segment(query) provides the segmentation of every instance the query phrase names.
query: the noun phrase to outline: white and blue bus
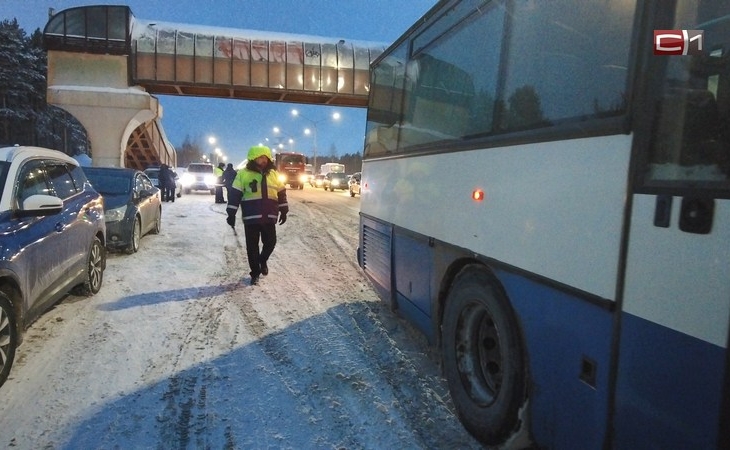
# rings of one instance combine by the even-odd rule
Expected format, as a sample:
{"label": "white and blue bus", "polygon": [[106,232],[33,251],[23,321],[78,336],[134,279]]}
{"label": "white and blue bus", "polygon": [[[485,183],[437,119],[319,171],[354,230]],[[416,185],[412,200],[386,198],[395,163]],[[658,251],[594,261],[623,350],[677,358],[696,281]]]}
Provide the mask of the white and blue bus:
{"label": "white and blue bus", "polygon": [[509,448],[598,449],[693,449],[730,448],[730,62],[730,0],[444,0],[439,2],[372,64],[362,176],[359,263],[384,301],[426,335],[438,352],[458,416],[469,432],[486,444]]}

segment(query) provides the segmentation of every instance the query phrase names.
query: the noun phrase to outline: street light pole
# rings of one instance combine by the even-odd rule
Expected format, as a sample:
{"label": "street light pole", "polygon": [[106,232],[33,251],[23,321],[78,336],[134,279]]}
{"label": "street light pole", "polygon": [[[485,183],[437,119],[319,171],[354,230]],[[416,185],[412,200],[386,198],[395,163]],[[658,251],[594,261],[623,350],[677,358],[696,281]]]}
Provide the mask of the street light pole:
{"label": "street light pole", "polygon": [[[313,123],[312,121],[314,130],[313,143],[313,173],[317,172],[317,125],[314,121]],[[306,134],[310,134],[310,130],[308,128],[304,130],[305,135]]]}
{"label": "street light pole", "polygon": [[[214,148],[217,141],[217,139],[216,137],[211,135],[211,136],[208,137],[208,141],[211,146],[212,147]],[[214,154],[210,153],[208,154],[211,156]]]}
{"label": "street light pole", "polygon": [[[313,173],[317,173],[317,136],[318,132],[317,127],[318,123],[322,122],[327,119],[322,119],[318,121],[313,120],[304,116],[297,110],[293,109],[291,112],[292,115],[296,117],[300,117],[308,121],[312,124],[314,132],[313,133],[313,140],[314,144],[313,149]],[[331,115],[332,119],[337,120],[340,118],[340,114],[336,112]],[[304,132],[308,135],[309,134],[309,130],[305,128]]]}
{"label": "street light pole", "polygon": [[[293,136],[288,133],[285,132],[277,126],[275,126],[272,130],[275,135],[277,135],[281,134],[289,137],[288,141],[286,141],[290,144],[289,151],[294,152],[294,147],[295,141],[293,138]],[[280,145],[282,144],[281,139],[282,141],[282,136],[277,136],[278,144]],[[278,147],[281,148],[283,147]]]}
{"label": "street light pole", "polygon": [[218,140],[215,136],[209,136],[208,139],[209,144],[213,147],[213,151],[210,156],[211,161],[214,156],[215,158],[215,163],[216,167],[218,166],[220,159],[226,160],[222,151],[219,147],[215,146]]}

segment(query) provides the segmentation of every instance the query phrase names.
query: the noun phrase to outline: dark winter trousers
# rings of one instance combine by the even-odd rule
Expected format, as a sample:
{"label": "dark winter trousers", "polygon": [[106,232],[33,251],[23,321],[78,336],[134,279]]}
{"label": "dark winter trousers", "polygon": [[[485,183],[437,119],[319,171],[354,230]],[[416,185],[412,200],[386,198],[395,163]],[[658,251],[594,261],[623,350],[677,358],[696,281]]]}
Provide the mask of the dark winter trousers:
{"label": "dark winter trousers", "polygon": [[[261,265],[266,263],[274,250],[276,243],[276,223],[270,224],[244,224],[244,228],[248,261],[251,270],[250,275],[253,277],[261,275]],[[262,249],[259,249],[259,239],[263,245]]]}

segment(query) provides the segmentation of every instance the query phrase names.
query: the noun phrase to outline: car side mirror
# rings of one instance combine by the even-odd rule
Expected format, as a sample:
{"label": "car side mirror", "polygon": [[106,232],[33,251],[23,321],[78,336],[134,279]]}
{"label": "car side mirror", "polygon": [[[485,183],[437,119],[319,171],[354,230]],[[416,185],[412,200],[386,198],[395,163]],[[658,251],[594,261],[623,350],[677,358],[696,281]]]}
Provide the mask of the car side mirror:
{"label": "car side mirror", "polygon": [[22,207],[16,211],[16,216],[21,217],[48,216],[58,214],[63,210],[63,200],[55,196],[40,194],[32,195],[23,201]]}

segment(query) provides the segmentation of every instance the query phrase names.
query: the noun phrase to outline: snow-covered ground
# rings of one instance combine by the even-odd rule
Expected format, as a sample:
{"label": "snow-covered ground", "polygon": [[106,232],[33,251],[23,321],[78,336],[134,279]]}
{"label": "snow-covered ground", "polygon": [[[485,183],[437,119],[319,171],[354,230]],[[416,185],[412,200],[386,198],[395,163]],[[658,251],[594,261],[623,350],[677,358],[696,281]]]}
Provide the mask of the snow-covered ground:
{"label": "snow-covered ground", "polygon": [[162,234],[143,237],[138,254],[110,254],[101,293],[88,298],[70,296],[38,320],[27,332],[8,381],[0,389],[0,447],[19,449],[228,449],[251,448],[333,449],[480,448],[455,418],[445,383],[420,334],[395,317],[375,294],[355,262],[359,199],[340,191],[334,193],[310,188],[288,192],[291,211],[288,222],[278,228],[278,245],[269,263],[270,273],[257,287],[249,286],[242,225],[235,234],[225,223],[225,205],[216,205],[212,195],[192,194],[163,205]]}

